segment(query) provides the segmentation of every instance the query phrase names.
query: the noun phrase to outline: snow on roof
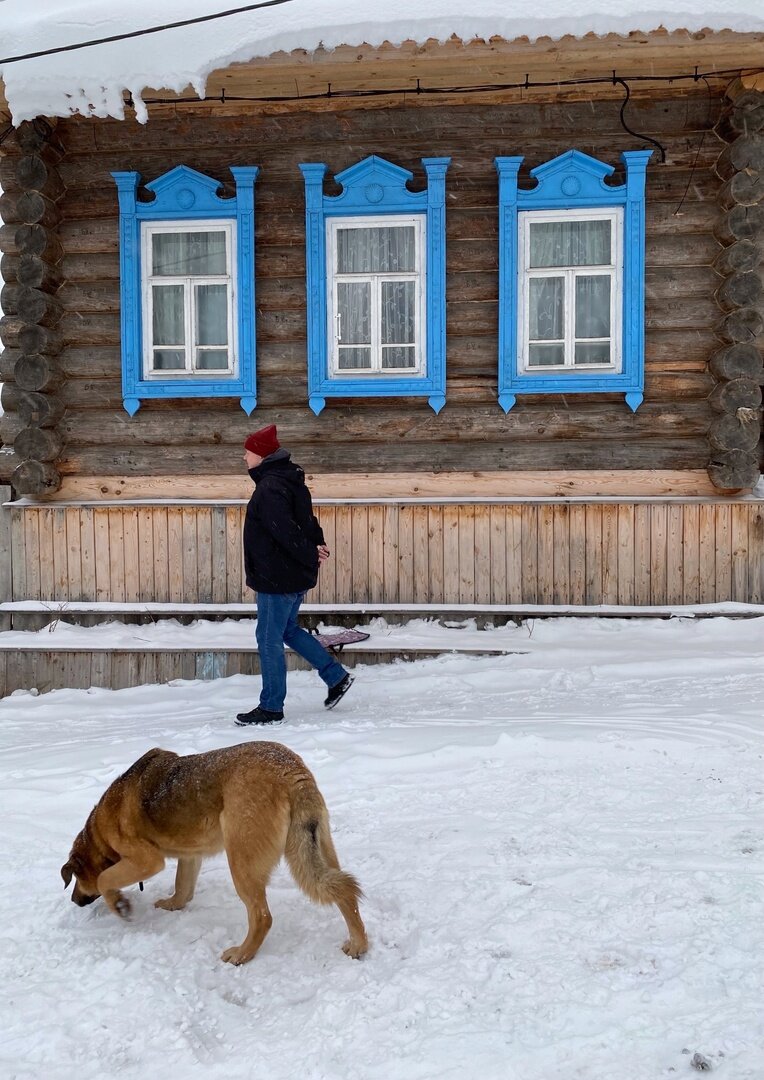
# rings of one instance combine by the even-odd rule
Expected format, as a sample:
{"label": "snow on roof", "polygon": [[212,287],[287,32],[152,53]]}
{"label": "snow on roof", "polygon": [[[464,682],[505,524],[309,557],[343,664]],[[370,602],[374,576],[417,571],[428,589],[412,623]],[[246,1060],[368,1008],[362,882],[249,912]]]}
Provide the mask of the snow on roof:
{"label": "snow on roof", "polygon": [[761,0],[684,0],[676,10],[652,7],[643,0],[609,0],[547,0],[543,7],[535,0],[436,0],[415,9],[410,0],[387,0],[381,9],[378,0],[283,0],[280,4],[199,24],[41,58],[12,62],[6,58],[224,11],[241,5],[231,0],[129,0],[1,0],[0,74],[15,124],[38,115],[68,116],[73,113],[124,118],[123,91],[132,93],[139,121],[148,119],[140,94],[147,86],[180,92],[190,85],[203,97],[206,78],[214,70],[281,51],[327,49],[342,45],[398,45],[407,40],[415,41],[501,37],[506,39],[575,36],[657,30],[729,30],[746,33],[764,31],[764,11]]}

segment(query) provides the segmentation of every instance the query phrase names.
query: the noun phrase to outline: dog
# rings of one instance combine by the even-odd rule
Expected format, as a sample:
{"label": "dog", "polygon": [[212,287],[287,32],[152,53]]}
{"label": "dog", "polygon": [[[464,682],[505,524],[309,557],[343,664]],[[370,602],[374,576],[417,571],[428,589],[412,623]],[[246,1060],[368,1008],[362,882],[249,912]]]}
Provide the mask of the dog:
{"label": "dog", "polygon": [[349,938],[341,948],[354,959],[366,953],[369,940],[357,906],[363,894],[356,879],[341,869],[330,833],[328,809],[312,775],[302,759],[284,745],[272,742],[254,742],[185,757],[156,747],[145,754],[110,785],[89,816],[61,870],[65,890],[76,878],[71,900],[82,907],[102,896],[111,911],[126,919],[132,908],[120,889],[145,880],[163,870],[166,858],[178,858],[173,896],[157,900],[154,906],[170,911],[183,909],[192,898],[203,857],[225,850],[236,891],[248,910],[248,931],[242,944],[225,949],[220,959],[238,966],[253,959],[273,923],[265,892],[271,873],[283,855],[298,886],[314,903],[337,905],[347,924]]}

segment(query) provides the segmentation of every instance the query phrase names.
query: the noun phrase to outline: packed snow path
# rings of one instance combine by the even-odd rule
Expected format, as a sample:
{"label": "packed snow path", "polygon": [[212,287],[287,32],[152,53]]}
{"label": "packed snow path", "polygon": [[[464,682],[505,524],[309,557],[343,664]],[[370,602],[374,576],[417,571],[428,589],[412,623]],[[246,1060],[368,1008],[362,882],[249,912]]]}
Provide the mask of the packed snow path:
{"label": "packed snow path", "polygon": [[[0,703],[0,785],[4,834],[0,904],[3,1003],[0,1074],[15,1080],[142,1078],[302,1080],[644,1080],[697,1075],[690,1062],[697,1052],[725,1080],[760,1080],[764,1074],[763,862],[764,619],[700,621],[557,620],[517,627],[513,638],[528,654],[494,658],[449,656],[416,664],[358,668],[356,684],[339,710],[322,711],[322,686],[311,672],[290,673],[286,724],[273,731],[242,732],[231,724],[236,711],[255,704],[259,680],[245,677],[120,691],[18,693]],[[131,893],[135,917],[122,924],[99,903],[79,910],[64,892],[58,870],[93,804],[114,777],[152,745],[194,753],[249,738],[278,738],[307,759],[327,800],[341,861],[362,881],[371,952],[357,963],[340,952],[344,927],[337,911],[311,906],[280,867],[268,892],[275,923],[258,957],[240,970],[221,963],[219,953],[242,937],[246,920],[222,855],[204,865],[194,901],[179,914],[153,909],[153,901],[171,891],[175,865]]]}

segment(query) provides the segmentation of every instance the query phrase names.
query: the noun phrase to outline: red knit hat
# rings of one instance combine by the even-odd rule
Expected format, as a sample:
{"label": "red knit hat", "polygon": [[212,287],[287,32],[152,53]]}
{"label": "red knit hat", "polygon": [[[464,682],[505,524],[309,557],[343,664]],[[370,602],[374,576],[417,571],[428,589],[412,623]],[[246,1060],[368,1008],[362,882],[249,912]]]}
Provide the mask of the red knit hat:
{"label": "red knit hat", "polygon": [[269,425],[249,435],[244,444],[245,449],[264,458],[278,450],[280,446],[277,435],[277,430],[275,425]]}

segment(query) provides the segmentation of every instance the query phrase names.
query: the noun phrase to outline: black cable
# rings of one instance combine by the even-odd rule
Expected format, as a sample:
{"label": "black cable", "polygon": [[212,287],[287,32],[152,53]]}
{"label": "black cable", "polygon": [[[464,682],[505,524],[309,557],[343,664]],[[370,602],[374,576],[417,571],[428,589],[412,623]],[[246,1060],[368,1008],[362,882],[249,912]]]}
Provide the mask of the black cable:
{"label": "black cable", "polygon": [[651,143],[659,149],[661,156],[661,163],[665,163],[666,157],[665,148],[656,140],[649,136],[638,133],[628,126],[624,119],[624,112],[630,99],[630,89],[627,83],[624,79],[616,77],[614,71],[613,78],[613,84],[619,84],[623,86],[626,92],[626,95],[620,109],[620,121],[623,128],[630,134],[636,138]]}
{"label": "black cable", "polygon": [[196,17],[161,25],[64,46],[55,47],[10,57],[0,58],[0,64],[5,64],[68,52],[108,43],[135,38],[168,30],[203,23],[252,11],[293,2],[293,0],[261,0],[261,2],[250,4],[209,15]]}
{"label": "black cable", "polygon": [[702,79],[706,84],[708,91],[708,112],[707,129],[702,132],[700,140],[687,183],[686,187],[681,199],[672,216],[677,216],[679,213],[688,193],[697,165],[702,148],[704,143],[706,132],[711,125],[712,114],[713,92],[710,84],[705,76],[697,76],[697,80]]}

